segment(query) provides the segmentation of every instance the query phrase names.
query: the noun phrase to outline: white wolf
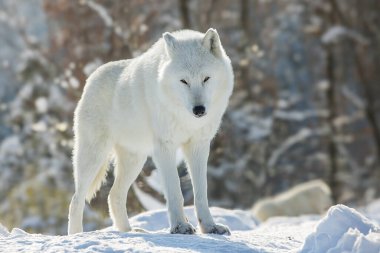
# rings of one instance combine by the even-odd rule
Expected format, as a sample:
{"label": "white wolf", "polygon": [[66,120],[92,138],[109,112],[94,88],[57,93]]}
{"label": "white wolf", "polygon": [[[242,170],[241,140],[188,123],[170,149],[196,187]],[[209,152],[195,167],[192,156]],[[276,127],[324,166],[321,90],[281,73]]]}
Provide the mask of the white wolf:
{"label": "white wolf", "polygon": [[202,233],[230,234],[229,230],[225,225],[215,224],[208,207],[206,171],[211,138],[216,134],[233,88],[233,73],[231,63],[222,46],[217,31],[210,28],[205,34],[195,31],[187,30],[164,34],[147,52],[136,58],[108,63],[98,68],[88,79],[82,96],[75,111],[74,123],[75,143],[73,154],[75,193],[70,204],[68,234],[81,232],[85,199],[90,200],[99,188],[106,174],[109,156],[111,152],[115,155],[115,180],[108,198],[110,215],[116,228],[121,231],[130,231],[131,227],[128,220],[126,205],[127,192],[141,170],[148,156],[152,157],[162,176],[164,191],[166,197],[171,229],[171,233],[192,234],[195,230],[184,215],[180,183],[176,167],[176,152],[179,148],[183,153],[191,175],[194,191],[196,212]]}

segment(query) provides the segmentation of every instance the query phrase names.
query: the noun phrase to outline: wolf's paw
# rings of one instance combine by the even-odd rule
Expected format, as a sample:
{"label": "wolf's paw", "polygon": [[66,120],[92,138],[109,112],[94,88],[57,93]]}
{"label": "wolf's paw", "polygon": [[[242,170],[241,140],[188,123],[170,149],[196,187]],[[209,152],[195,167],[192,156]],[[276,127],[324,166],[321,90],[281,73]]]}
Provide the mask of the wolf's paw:
{"label": "wolf's paw", "polygon": [[180,223],[175,226],[171,228],[170,233],[173,234],[192,234],[196,233],[196,229],[189,223]]}
{"label": "wolf's paw", "polygon": [[224,225],[220,224],[212,224],[214,225],[204,226],[202,228],[202,232],[205,233],[213,234],[226,235],[231,235],[231,233],[228,227]]}

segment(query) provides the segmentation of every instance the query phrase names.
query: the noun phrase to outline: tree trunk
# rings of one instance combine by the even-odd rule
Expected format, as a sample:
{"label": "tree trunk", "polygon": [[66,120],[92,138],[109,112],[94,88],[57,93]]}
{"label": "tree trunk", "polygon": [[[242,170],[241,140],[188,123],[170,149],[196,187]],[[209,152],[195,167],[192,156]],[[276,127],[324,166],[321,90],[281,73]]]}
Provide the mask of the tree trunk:
{"label": "tree trunk", "polygon": [[336,178],[338,170],[338,151],[336,145],[335,138],[337,134],[337,130],[334,124],[334,121],[337,115],[336,110],[336,93],[335,95],[336,87],[336,82],[334,72],[334,64],[333,46],[329,44],[326,48],[327,57],[326,64],[326,75],[329,82],[328,90],[326,90],[327,102],[327,106],[329,111],[328,124],[330,129],[330,133],[328,147],[328,153],[330,161],[329,187],[330,186],[334,203],[337,203],[338,198],[338,194],[337,190],[338,186],[337,178]]}
{"label": "tree trunk", "polygon": [[181,16],[182,24],[183,28],[188,29],[189,29],[191,25],[190,24],[189,9],[187,3],[189,1],[185,0],[180,0],[179,3],[179,11]]}

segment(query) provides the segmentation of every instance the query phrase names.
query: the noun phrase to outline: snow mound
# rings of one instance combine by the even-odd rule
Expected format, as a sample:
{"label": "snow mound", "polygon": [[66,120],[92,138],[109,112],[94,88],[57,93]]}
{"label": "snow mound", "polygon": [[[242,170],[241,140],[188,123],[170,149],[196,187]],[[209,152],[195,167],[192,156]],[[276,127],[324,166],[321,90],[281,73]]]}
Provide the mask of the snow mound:
{"label": "snow mound", "polygon": [[[228,226],[231,230],[236,231],[244,231],[251,230],[256,228],[259,222],[248,212],[239,210],[229,210],[215,207],[211,207],[210,210],[215,222],[217,223],[221,223]],[[169,226],[166,210],[160,210],[158,211],[154,211],[146,212],[131,218],[131,223],[133,227],[136,227],[151,231],[168,230]],[[184,209],[187,217],[190,223],[195,227],[197,226],[197,219],[195,215],[194,208],[191,206]]]}
{"label": "snow mound", "polygon": [[337,205],[330,208],[326,216],[318,223],[314,232],[307,237],[302,249],[300,253],[327,253],[350,252],[380,253],[380,230],[377,226],[355,210],[343,205]]}

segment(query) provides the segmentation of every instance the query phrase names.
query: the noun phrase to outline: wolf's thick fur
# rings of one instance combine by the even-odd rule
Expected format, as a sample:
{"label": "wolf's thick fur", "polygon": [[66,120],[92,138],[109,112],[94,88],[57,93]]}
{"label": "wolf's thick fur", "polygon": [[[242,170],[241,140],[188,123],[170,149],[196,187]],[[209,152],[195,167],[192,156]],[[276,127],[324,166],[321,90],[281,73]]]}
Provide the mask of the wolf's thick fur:
{"label": "wolf's thick fur", "polygon": [[300,184],[288,190],[273,197],[262,199],[255,203],[252,210],[254,216],[262,221],[264,221],[271,217],[278,216],[296,216],[304,214],[323,214],[332,204],[331,194],[329,186],[321,180],[313,180],[308,182]]}
{"label": "wolf's thick fur", "polygon": [[131,227],[128,220],[126,205],[127,192],[141,170],[148,156],[152,157],[162,176],[164,191],[166,197],[172,233],[194,233],[195,229],[188,222],[183,211],[183,199],[176,167],[176,151],[181,148],[191,175],[194,189],[196,211],[202,232],[224,234],[229,232],[228,228],[219,224],[215,224],[208,208],[206,171],[210,142],[218,130],[223,115],[233,88],[233,74],[230,60],[223,49],[217,31],[211,28],[205,34],[188,30],[165,34],[147,52],[136,58],[108,63],[98,68],[88,79],[82,96],[75,111],[74,123],[75,141],[73,157],[75,192],[70,205],[68,234],[82,232],[82,222],[85,199],[90,200],[99,188],[105,176],[110,153],[115,154],[115,180],[108,199],[110,214],[116,228],[121,231],[130,231]]}

